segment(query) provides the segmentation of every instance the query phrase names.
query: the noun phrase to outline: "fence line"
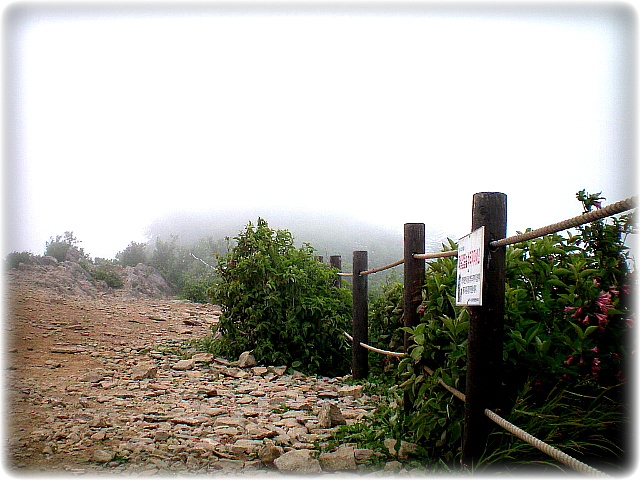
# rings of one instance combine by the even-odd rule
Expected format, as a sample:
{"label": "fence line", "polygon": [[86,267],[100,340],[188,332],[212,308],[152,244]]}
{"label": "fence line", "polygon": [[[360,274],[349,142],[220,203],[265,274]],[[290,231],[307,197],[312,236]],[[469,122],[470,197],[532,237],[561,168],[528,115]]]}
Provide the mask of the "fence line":
{"label": "fence line", "polygon": [[413,254],[414,259],[434,259],[446,257],[457,256],[458,254],[458,250],[449,250],[451,251],[446,251],[434,253],[417,254]]}
{"label": "fence line", "polygon": [[576,459],[533,436],[516,426],[507,421],[489,409],[485,409],[484,412],[487,417],[503,428],[528,444],[533,446],[542,452],[573,469],[581,473],[591,476],[605,478],[610,478],[610,476]]}
{"label": "fence line", "polygon": [[360,272],[360,275],[366,275],[379,272],[396,266],[400,265],[404,263],[404,259],[403,259],[381,267],[364,271]]}
{"label": "fence line", "polygon": [[[627,211],[635,207],[637,203],[637,195],[601,208],[597,209],[569,219],[542,227],[523,233],[490,242],[489,244],[491,248],[506,246],[558,232]],[[413,254],[413,258],[418,259],[434,259],[446,257],[457,256],[458,250],[451,250],[442,252],[418,254]],[[360,272],[360,275],[366,275],[375,273],[400,265],[404,263],[404,258],[385,266]],[[339,272],[337,275],[346,277],[353,276],[353,273],[347,273]]]}
{"label": "fence line", "polygon": [[629,210],[635,207],[637,200],[637,195],[602,208],[591,211],[575,217],[527,232],[491,242],[489,247],[494,248],[509,245],[554,233],[584,224]]}
{"label": "fence line", "polygon": [[[377,348],[362,342],[359,342],[359,345],[368,350],[378,353],[390,356],[401,358],[406,355],[402,352],[394,352]],[[343,332],[346,337],[351,341],[353,341],[353,337],[346,332]]]}
{"label": "fence line", "polygon": [[[603,478],[610,478],[610,476],[576,459],[532,435],[506,420],[491,410],[484,409],[485,415],[496,424],[526,443],[533,446],[542,452],[578,472],[591,476]],[[445,383],[441,377],[437,377],[438,383],[453,395],[462,401],[466,403],[466,395],[455,388]],[[361,346],[371,351],[382,354],[399,358],[408,356],[402,352],[394,352],[376,348],[360,342]],[[433,376],[435,372],[427,366],[422,367],[428,374]],[[342,332],[351,342],[354,338],[346,332]]]}
{"label": "fence line", "polygon": [[[506,195],[495,192],[474,194],[472,214],[472,230],[485,226],[484,250],[486,255],[484,269],[483,306],[470,307],[467,362],[467,390],[466,395],[447,385],[438,377],[438,382],[451,393],[465,402],[465,435],[463,439],[463,459],[474,463],[483,453],[489,431],[488,422],[482,418],[487,417],[503,428],[562,463],[583,473],[596,476],[608,476],[576,460],[539,440],[498,416],[491,409],[498,389],[503,348],[502,343],[505,280],[504,275],[506,246],[568,229],[632,209],[636,205],[637,195],[610,205],[560,222],[510,237],[506,237]],[[457,256],[458,250],[453,250],[428,254],[424,252],[424,224],[405,224],[404,239],[404,259],[372,270],[367,268],[367,251],[354,252],[352,273],[337,272],[336,281],[342,276],[351,276],[353,280],[353,336],[344,333],[352,341],[353,355],[353,379],[367,378],[368,372],[368,351],[401,358],[406,357],[410,347],[408,334],[405,330],[404,353],[387,351],[368,345],[367,290],[367,275],[404,264],[404,327],[416,326],[419,321],[417,310],[422,300],[425,260]],[[405,410],[412,408],[411,401],[405,392]],[[424,366],[426,372],[433,375],[433,371]]]}
{"label": "fence line", "polygon": [[[537,438],[509,422],[489,409],[484,409],[484,414],[496,424],[526,443],[533,446],[542,452],[578,472],[591,476],[605,478],[610,478],[610,476],[576,459],[554,447]],[[438,376],[438,383],[463,402],[466,402],[466,395],[454,388],[448,385]],[[423,366],[424,370],[431,375],[435,374],[429,367]]]}

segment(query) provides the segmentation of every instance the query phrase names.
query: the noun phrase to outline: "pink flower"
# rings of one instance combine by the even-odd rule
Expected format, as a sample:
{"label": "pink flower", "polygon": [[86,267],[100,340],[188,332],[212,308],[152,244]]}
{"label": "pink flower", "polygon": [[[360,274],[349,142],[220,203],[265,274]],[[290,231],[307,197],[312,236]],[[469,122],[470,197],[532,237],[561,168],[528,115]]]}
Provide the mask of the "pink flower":
{"label": "pink flower", "polygon": [[567,360],[564,361],[564,364],[569,365],[571,365],[571,363],[574,357],[574,355],[568,355]]}
{"label": "pink flower", "polygon": [[602,292],[602,295],[596,299],[595,303],[600,309],[603,313],[607,313],[609,309],[613,308],[613,305],[611,303],[611,293],[609,292],[606,293]]}
{"label": "pink flower", "polygon": [[609,322],[606,314],[600,314],[596,313],[595,316],[597,317],[598,321],[600,327],[598,331],[602,332]]}
{"label": "pink flower", "polygon": [[601,202],[599,201],[594,200],[593,203],[594,206],[599,209],[601,208]]}
{"label": "pink flower", "polygon": [[590,350],[594,352],[597,353],[598,353],[598,348],[596,345],[595,347]]}
{"label": "pink flower", "polygon": [[580,316],[582,311],[583,307],[576,307],[568,306],[566,307],[565,308],[565,312],[574,311],[575,309],[575,311],[571,316],[572,318],[576,318]]}
{"label": "pink flower", "polygon": [[582,322],[584,323],[582,324],[588,325],[589,321],[589,315],[586,315]]}
{"label": "pink flower", "polygon": [[635,313],[634,313],[625,318],[624,320],[628,328],[632,328],[634,327],[635,319]]}

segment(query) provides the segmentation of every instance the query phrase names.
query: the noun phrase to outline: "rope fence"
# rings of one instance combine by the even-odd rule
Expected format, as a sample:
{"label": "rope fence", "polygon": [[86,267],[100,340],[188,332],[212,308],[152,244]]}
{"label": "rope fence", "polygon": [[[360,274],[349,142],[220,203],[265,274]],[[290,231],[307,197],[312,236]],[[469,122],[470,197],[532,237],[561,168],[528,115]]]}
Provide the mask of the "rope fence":
{"label": "rope fence", "polygon": [[[488,244],[492,248],[497,248],[503,246],[511,245],[536,238],[555,233],[588,223],[620,213],[624,212],[636,207],[637,203],[637,195],[601,208],[597,209],[569,219],[542,227],[523,233],[493,241]],[[458,250],[451,250],[435,253],[413,254],[413,259],[433,259],[456,256],[458,255]],[[404,263],[404,258],[388,265],[360,272],[360,275],[366,275],[375,273],[389,269]],[[354,275],[351,273],[338,272],[338,276],[350,277]]]}
{"label": "rope fence", "polygon": [[491,242],[489,247],[494,248],[514,244],[546,235],[559,232],[571,228],[595,221],[603,218],[627,211],[635,207],[637,203],[637,196],[633,196],[626,199],[596,210],[556,223],[520,234]]}
{"label": "rope fence", "polygon": [[458,254],[458,250],[453,250],[449,251],[445,251],[436,253],[420,254],[413,254],[413,258],[418,259],[434,259],[448,257],[457,256]]}
{"label": "rope fence", "polygon": [[397,261],[379,268],[372,269],[360,272],[360,275],[366,275],[375,273],[395,267],[404,263],[404,259],[402,259]]}
{"label": "rope fence", "polygon": [[[505,251],[496,249],[562,231],[630,210],[636,206],[637,195],[610,205],[549,225],[512,236],[506,237],[506,195],[499,193],[479,193],[474,196],[472,222],[472,232],[484,225],[485,231],[485,253],[490,249],[495,252],[485,257],[483,299],[482,306],[471,306],[468,337],[467,376],[467,395],[448,385],[438,376],[437,381],[445,389],[465,403],[465,432],[463,440],[463,460],[474,462],[482,457],[488,433],[483,433],[478,418],[485,416],[513,435],[563,464],[583,474],[598,477],[609,477],[604,473],[587,465],[538,439],[504,419],[488,408],[494,404],[499,385],[493,377],[490,382],[471,372],[485,371],[491,364],[488,360],[497,356],[502,359],[502,337],[494,332],[501,332],[504,313],[504,273]],[[425,260],[458,256],[458,250],[424,254],[424,224],[405,224],[404,249],[404,258],[382,267],[367,269],[367,251],[354,251],[353,271],[359,273],[337,273],[338,277],[353,277],[353,336],[343,332],[353,345],[353,379],[367,378],[368,372],[367,351],[399,358],[405,358],[410,347],[410,336],[405,329],[404,352],[393,352],[368,345],[367,286],[365,276],[404,264],[404,327],[416,327],[419,323],[417,311],[422,299]],[[405,408],[411,408],[411,402],[405,391]],[[423,365],[424,370],[430,375],[434,375],[434,371]],[[489,241],[492,237],[500,240]]]}
{"label": "rope fence", "polygon": [[[576,471],[593,477],[606,478],[610,478],[610,476],[578,460],[537,438],[509,422],[491,410],[484,408],[484,414],[496,424],[526,443],[536,448],[545,454]],[[373,352],[398,358],[403,358],[407,356],[404,352],[396,352],[380,349],[361,342],[358,342],[361,346]],[[441,377],[436,377],[439,384],[462,402],[466,402],[466,395],[455,388],[445,383]],[[433,376],[435,372],[427,366],[422,367],[429,375]],[[354,338],[346,332],[342,332],[351,342]]]}

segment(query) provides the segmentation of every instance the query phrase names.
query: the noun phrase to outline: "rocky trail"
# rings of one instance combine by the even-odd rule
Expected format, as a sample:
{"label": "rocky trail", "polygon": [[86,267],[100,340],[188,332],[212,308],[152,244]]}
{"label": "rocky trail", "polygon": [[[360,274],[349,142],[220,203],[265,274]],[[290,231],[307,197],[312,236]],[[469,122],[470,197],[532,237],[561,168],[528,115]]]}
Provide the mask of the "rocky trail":
{"label": "rocky trail", "polygon": [[398,462],[389,462],[387,470],[365,466],[373,451],[342,445],[336,452],[316,454],[315,440],[323,441],[338,425],[360,421],[375,407],[375,399],[364,394],[361,386],[345,384],[344,379],[322,378],[287,372],[284,366],[255,366],[250,357],[231,362],[194,349],[188,342],[209,335],[220,313],[217,307],[168,298],[138,295],[130,289],[112,290],[83,278],[74,265],[64,262],[57,265],[28,265],[5,273],[5,390],[7,467],[16,473],[25,472],[156,474],[169,473],[269,474],[350,472],[373,475],[399,469]]}

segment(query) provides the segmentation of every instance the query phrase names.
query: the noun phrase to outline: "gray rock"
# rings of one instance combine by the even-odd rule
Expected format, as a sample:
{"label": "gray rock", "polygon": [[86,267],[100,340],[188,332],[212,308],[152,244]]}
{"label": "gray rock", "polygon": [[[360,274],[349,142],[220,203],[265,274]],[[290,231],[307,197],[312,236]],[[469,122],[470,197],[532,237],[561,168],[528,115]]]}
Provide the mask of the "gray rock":
{"label": "gray rock", "polygon": [[262,441],[258,440],[253,440],[242,438],[237,440],[233,445],[238,448],[242,449],[243,452],[250,454],[257,453],[258,451],[263,445]]}
{"label": "gray rock", "polygon": [[50,348],[50,352],[52,353],[67,354],[73,354],[78,353],[83,351],[84,350],[80,348],[75,346],[67,346],[57,345],[59,346],[54,346]]}
{"label": "gray rock", "polygon": [[319,461],[323,470],[326,471],[356,470],[355,452],[353,447],[346,445],[342,445],[334,452],[322,453],[319,457]]}
{"label": "gray rock", "polygon": [[98,372],[87,372],[81,377],[80,381],[84,382],[93,383],[98,383],[105,379],[105,376]]}
{"label": "gray rock", "polygon": [[243,417],[234,417],[224,416],[226,417],[217,416],[215,420],[214,424],[222,426],[243,427],[248,423],[247,419]]}
{"label": "gray rock", "polygon": [[333,403],[325,402],[321,407],[320,411],[318,415],[318,425],[322,428],[330,428],[337,425],[346,425],[346,420],[343,415],[339,407]]}
{"label": "gray rock", "polygon": [[50,266],[57,265],[58,261],[55,257],[51,256],[44,256],[39,259],[40,264],[44,265],[45,266]]}
{"label": "gray rock", "polygon": [[147,378],[151,379],[156,377],[157,373],[157,368],[154,364],[145,364],[140,364],[135,367],[132,371],[132,380],[141,380]]}
{"label": "gray rock", "polygon": [[243,368],[253,367],[257,365],[257,362],[255,358],[251,353],[251,352],[246,351],[241,354],[238,360],[237,365],[238,367]]}
{"label": "gray rock", "polygon": [[267,465],[272,465],[276,459],[282,455],[283,451],[281,447],[277,446],[272,443],[270,443],[262,446],[258,451],[258,456],[261,461]]}
{"label": "gray rock", "polygon": [[214,358],[213,354],[205,353],[197,353],[199,354],[195,354],[192,358],[193,361],[197,363],[210,363],[212,362]]}
{"label": "gray rock", "polygon": [[180,371],[190,370],[194,368],[195,366],[195,361],[192,359],[183,359],[185,360],[180,360],[174,364],[171,368],[175,370]]}
{"label": "gray rock", "polygon": [[356,463],[362,464],[367,462],[371,457],[375,455],[374,451],[370,449],[355,449],[354,452]]}
{"label": "gray rock", "polygon": [[274,373],[275,375],[282,376],[286,371],[287,366],[268,366],[267,368],[268,372]]}
{"label": "gray rock", "polygon": [[407,442],[402,440],[398,449],[397,447],[397,443],[395,439],[386,438],[383,443],[388,450],[390,455],[396,456],[400,459],[406,459],[410,453],[415,452],[417,445],[413,443]]}
{"label": "gray rock", "polygon": [[354,398],[358,398],[362,397],[363,393],[363,386],[357,385],[351,385],[342,387],[338,391],[339,396],[351,396]]}
{"label": "gray rock", "polygon": [[392,461],[386,463],[384,468],[383,471],[392,472],[399,472],[403,467],[402,463],[397,461]]}
{"label": "gray rock", "polygon": [[239,368],[235,368],[231,367],[232,368],[225,368],[221,371],[226,375],[235,378],[243,379],[248,378],[252,375],[250,373]]}
{"label": "gray rock", "polygon": [[265,438],[269,438],[273,437],[277,435],[277,430],[270,428],[266,428],[263,426],[255,424],[248,424],[245,429],[247,435],[256,440],[261,440]]}
{"label": "gray rock", "polygon": [[299,474],[318,474],[322,472],[321,466],[319,461],[311,457],[311,450],[305,449],[300,450],[292,450],[283,454],[274,460],[274,463],[277,469],[281,472]]}
{"label": "gray rock", "polygon": [[108,450],[104,450],[100,449],[94,451],[92,457],[95,462],[101,463],[105,463],[110,461],[114,458],[115,454]]}
{"label": "gray rock", "polygon": [[182,424],[190,426],[196,426],[200,425],[206,421],[208,417],[202,416],[177,416],[169,420],[175,424]]}

